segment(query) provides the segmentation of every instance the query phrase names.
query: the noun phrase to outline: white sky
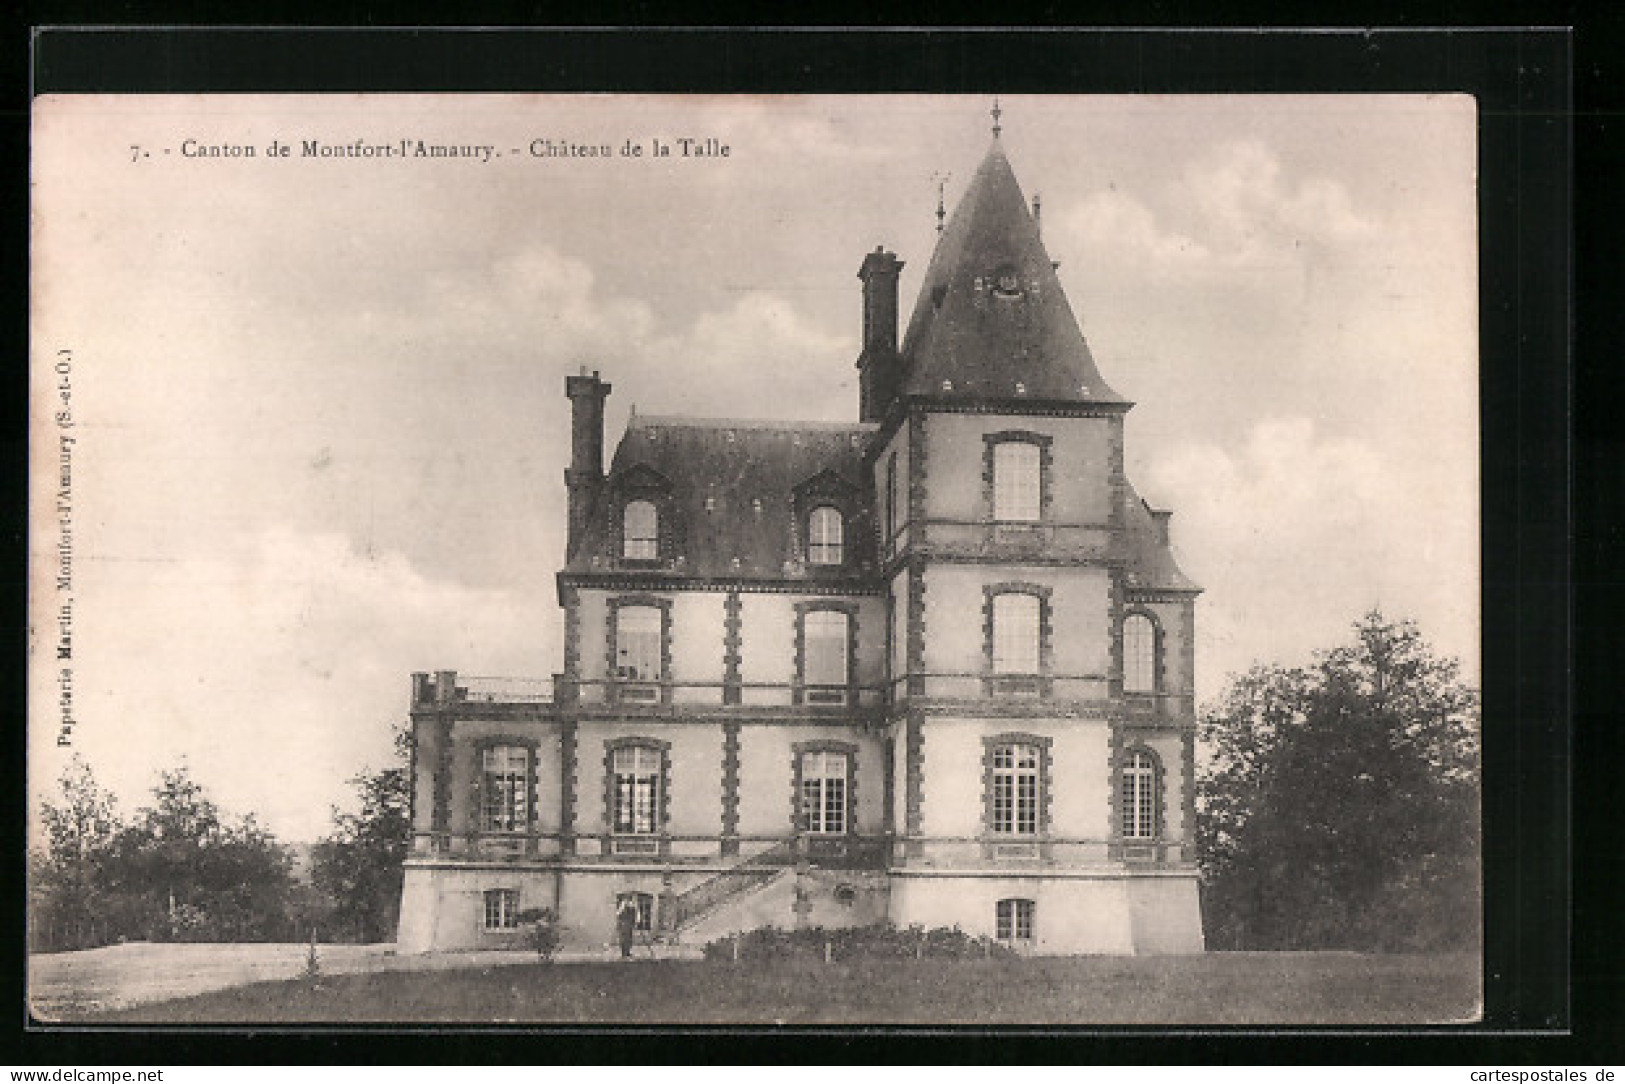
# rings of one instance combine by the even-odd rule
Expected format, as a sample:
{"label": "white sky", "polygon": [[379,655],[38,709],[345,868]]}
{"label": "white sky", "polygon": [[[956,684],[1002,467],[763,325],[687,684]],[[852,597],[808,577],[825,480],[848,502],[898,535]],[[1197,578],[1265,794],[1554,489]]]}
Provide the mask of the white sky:
{"label": "white sky", "polygon": [[[390,726],[405,716],[409,671],[453,668],[470,675],[548,675],[560,666],[562,638],[552,579],[562,555],[568,423],[563,377],[585,363],[614,384],[606,442],[612,450],[627,412],[853,420],[862,256],[883,243],[904,258],[904,325],[930,254],[939,174],[951,206],[987,148],[988,100],[968,97],[347,96],[42,98],[34,112],[35,464],[48,480],[56,461],[45,368],[59,348],[75,353],[75,746],[129,809],[181,758],[229,811],[256,812],[286,841],[320,837],[353,772],[388,761]],[[1185,570],[1208,589],[1199,604],[1199,699],[1254,661],[1303,661],[1373,605],[1417,621],[1439,649],[1478,671],[1478,524],[1474,102],[1462,96],[1004,98],[1004,143],[1026,194],[1042,194],[1044,238],[1105,379],[1139,405],[1128,415],[1128,472],[1150,503],[1174,509],[1173,536]],[[47,654],[31,671],[30,789],[46,795],[71,750],[57,748],[54,665]],[[301,158],[301,141],[386,143],[406,139],[497,147],[493,161]],[[35,513],[35,634],[53,638],[55,521]],[[536,139],[645,146],[643,159],[533,159],[525,149]],[[648,142],[685,136],[726,142],[728,158],[649,158]],[[184,140],[254,145],[253,160],[186,159]],[[264,156],[275,138],[292,146],[288,159]]]}

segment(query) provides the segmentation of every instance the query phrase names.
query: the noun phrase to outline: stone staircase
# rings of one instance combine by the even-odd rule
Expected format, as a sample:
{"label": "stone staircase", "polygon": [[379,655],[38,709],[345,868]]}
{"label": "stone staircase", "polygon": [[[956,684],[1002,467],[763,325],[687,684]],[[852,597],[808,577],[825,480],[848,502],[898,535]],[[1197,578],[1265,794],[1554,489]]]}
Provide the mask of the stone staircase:
{"label": "stone staircase", "polygon": [[793,870],[797,857],[795,840],[788,840],[752,856],[675,897],[670,910],[670,924],[665,932],[668,940],[679,941],[682,933],[715,914],[725,907],[761,890]]}

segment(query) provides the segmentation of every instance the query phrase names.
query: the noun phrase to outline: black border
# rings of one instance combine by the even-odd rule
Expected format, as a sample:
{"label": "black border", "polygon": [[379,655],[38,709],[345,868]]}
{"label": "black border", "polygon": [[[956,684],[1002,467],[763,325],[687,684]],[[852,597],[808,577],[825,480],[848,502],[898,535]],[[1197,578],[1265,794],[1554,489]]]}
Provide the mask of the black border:
{"label": "black border", "polygon": [[[1569,900],[1569,473],[1572,36],[1561,30],[1478,30],[1288,33],[1167,31],[638,31],[579,29],[503,31],[281,30],[45,30],[32,37],[34,92],[458,91],[663,91],[1119,93],[1461,91],[1476,95],[1480,113],[1484,653],[1488,1026],[1561,1030],[1568,1024]],[[384,1035],[319,1029],[246,1038],[213,1030],[20,1033],[19,1064],[302,1062],[488,1063],[782,1060],[785,1033],[642,1035],[641,1030],[532,1037],[484,1033]],[[1164,1034],[1050,1037],[1011,1031],[994,1041],[964,1032],[907,1041],[851,1032],[797,1040],[798,1061],[1102,1060],[1115,1062],[1288,1061],[1366,1063],[1397,1049],[1397,1060],[1479,1064],[1577,1061],[1575,1038],[1483,1035],[1468,1028],[1391,1048],[1376,1033],[1253,1035],[1242,1048],[1223,1036],[1170,1043]],[[1617,1065],[1619,968],[1599,961],[1578,966],[1573,1026],[1595,1059],[1610,1040]],[[7,867],[21,872],[22,785],[10,774]],[[17,394],[5,445],[21,476],[26,394]],[[1618,836],[1582,819],[1586,855],[1618,854]],[[1582,87],[1606,100],[1604,52],[1593,51],[1582,68]],[[4,117],[5,150],[25,149],[26,89],[19,110]],[[8,285],[27,281],[21,244],[9,248],[3,271]],[[1579,938],[1619,938],[1616,906]],[[5,965],[21,1002],[20,946],[8,940]],[[1580,245],[1595,259],[1619,252],[1584,234]],[[12,389],[26,390],[26,365],[5,366]],[[20,289],[7,292],[9,316],[26,313]],[[6,523],[21,558],[21,518]],[[23,686],[19,649],[11,689]],[[20,876],[6,903],[20,908]],[[8,197],[25,191],[11,171]],[[11,744],[23,763],[20,725]]]}

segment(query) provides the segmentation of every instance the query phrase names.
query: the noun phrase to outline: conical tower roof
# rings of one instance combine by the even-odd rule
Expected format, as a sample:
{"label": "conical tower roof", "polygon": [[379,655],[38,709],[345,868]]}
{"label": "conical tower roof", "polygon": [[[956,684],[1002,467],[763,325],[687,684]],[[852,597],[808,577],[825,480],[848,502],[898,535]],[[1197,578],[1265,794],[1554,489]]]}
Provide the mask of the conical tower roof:
{"label": "conical tower roof", "polygon": [[997,136],[940,236],[902,346],[903,394],[954,400],[1040,400],[1129,406],[1101,377],[1039,235],[1039,230]]}

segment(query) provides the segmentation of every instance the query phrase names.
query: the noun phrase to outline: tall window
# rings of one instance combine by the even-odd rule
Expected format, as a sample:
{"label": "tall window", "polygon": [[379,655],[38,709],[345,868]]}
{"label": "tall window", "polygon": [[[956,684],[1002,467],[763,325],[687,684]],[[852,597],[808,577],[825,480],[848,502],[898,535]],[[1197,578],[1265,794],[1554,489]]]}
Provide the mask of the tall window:
{"label": "tall window", "polygon": [[493,746],[483,750],[481,797],[483,831],[519,831],[526,826],[528,811],[528,750],[521,746]]}
{"label": "tall window", "polygon": [[628,605],[617,608],[616,615],[617,677],[625,681],[642,682],[657,682],[663,679],[662,650],[662,613],[658,607],[645,605]]}
{"label": "tall window", "polygon": [[889,546],[896,533],[899,520],[897,484],[898,479],[897,464],[897,456],[895,451],[888,457],[886,475],[886,541]]}
{"label": "tall window", "polygon": [[806,832],[820,834],[844,834],[847,829],[847,780],[848,762],[846,754],[835,752],[807,752],[801,758],[800,828]]}
{"label": "tall window", "polygon": [[658,749],[646,746],[626,746],[615,749],[612,756],[613,792],[613,831],[622,834],[656,834],[659,830],[659,812],[662,766],[662,752]]}
{"label": "tall window", "polygon": [[992,600],[992,667],[995,674],[1014,674],[1031,675],[1040,673],[1040,599],[1032,594],[1007,592],[995,595]]}
{"label": "tall window", "polygon": [[627,559],[646,560],[658,559],[659,554],[658,527],[658,513],[654,504],[644,500],[635,500],[626,504],[623,513],[623,557]]}
{"label": "tall window", "polygon": [[995,445],[993,454],[994,494],[994,518],[999,521],[1036,522],[1041,518],[1040,447],[1021,441],[1005,441]]}
{"label": "tall window", "polygon": [[1131,614],[1123,621],[1124,681],[1124,691],[1130,693],[1150,693],[1155,691],[1156,679],[1156,632],[1152,621],[1144,614]]}
{"label": "tall window", "polygon": [[844,689],[848,683],[849,663],[849,617],[846,613],[832,610],[809,610],[804,617],[804,643],[805,657],[803,678],[805,686]]}
{"label": "tall window", "polygon": [[996,745],[993,750],[991,829],[994,833],[1008,835],[1033,835],[1037,834],[1039,787],[1039,750],[1033,745],[1011,743]]}
{"label": "tall window", "polygon": [[813,565],[841,565],[844,560],[844,524],[842,514],[831,506],[821,506],[813,509],[809,518],[809,558]]}
{"label": "tall window", "polygon": [[1122,773],[1121,814],[1122,835],[1124,839],[1151,839],[1155,837],[1156,789],[1157,776],[1156,763],[1148,753],[1137,749],[1127,759]]}
{"label": "tall window", "polygon": [[1014,898],[998,900],[996,906],[996,934],[998,940],[1009,942],[1030,942],[1033,938],[1035,903],[1029,899]]}
{"label": "tall window", "polygon": [[514,889],[493,889],[483,893],[483,926],[486,931],[512,930],[518,928],[519,900],[519,892]]}

